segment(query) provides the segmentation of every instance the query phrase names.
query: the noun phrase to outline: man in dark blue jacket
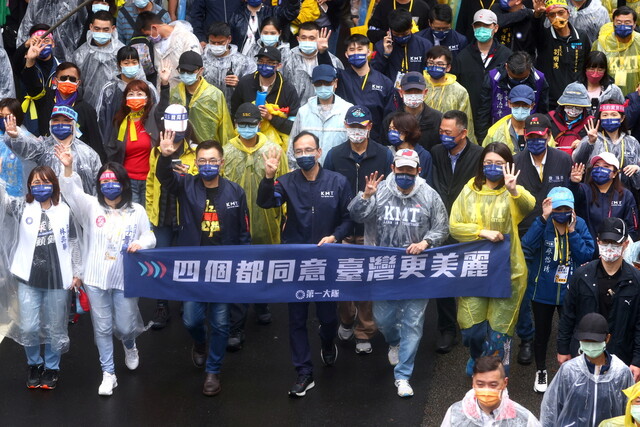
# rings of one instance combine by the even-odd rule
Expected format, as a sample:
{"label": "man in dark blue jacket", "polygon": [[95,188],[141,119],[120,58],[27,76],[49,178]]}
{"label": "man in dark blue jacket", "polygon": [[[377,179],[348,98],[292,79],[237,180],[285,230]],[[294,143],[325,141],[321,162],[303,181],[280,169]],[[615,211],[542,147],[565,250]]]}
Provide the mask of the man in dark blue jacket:
{"label": "man in dark blue jacket", "polygon": [[468,40],[464,35],[452,29],[453,13],[451,7],[446,4],[437,4],[431,9],[429,21],[429,27],[415,34],[416,36],[424,38],[431,42],[435,46],[439,45],[448,47],[454,59],[458,53],[468,45]]}
{"label": "man in dark blue jacket", "polygon": [[[317,163],[322,154],[318,137],[309,132],[303,131],[294,138],[292,142],[297,164],[301,168],[275,179],[280,157],[278,150],[271,150],[265,158],[265,175],[260,184],[257,197],[257,205],[266,209],[279,206],[283,203],[287,202],[287,212],[281,239],[283,244],[322,244],[340,242],[352,232],[353,225],[347,207],[352,197],[352,193],[347,179],[341,174],[324,169]],[[289,335],[292,360],[298,375],[297,380],[289,392],[290,397],[303,397],[310,388],[314,387],[313,368],[307,330],[307,323],[309,303],[289,303]],[[321,358],[325,366],[332,366],[336,360],[338,351],[334,341],[338,326],[335,302],[316,302],[316,313],[320,322]]]}
{"label": "man in dark blue jacket", "polygon": [[[160,147],[162,156],[158,159],[156,174],[163,188],[177,197],[180,211],[180,225],[176,246],[205,246],[250,244],[249,213],[244,190],[237,184],[219,176],[219,171],[224,164],[222,147],[219,142],[210,140],[202,142],[196,147],[196,158],[199,174],[194,176],[186,173],[187,166],[176,165],[176,170],[172,170],[171,156],[176,150],[173,143],[174,132],[168,131],[161,135]],[[184,303],[183,322],[194,340],[192,351],[192,360],[197,367],[205,367],[206,376],[202,393],[209,396],[217,395],[221,390],[219,376],[229,336],[229,320],[228,303],[210,303],[189,301]],[[209,327],[209,349],[206,351],[206,330],[204,322],[208,312]]]}
{"label": "man in dark blue jacket", "polygon": [[194,0],[187,11],[187,21],[191,23],[194,33],[201,42],[207,42],[207,31],[212,23],[217,22],[228,22],[233,14],[239,9],[242,4],[242,0]]}

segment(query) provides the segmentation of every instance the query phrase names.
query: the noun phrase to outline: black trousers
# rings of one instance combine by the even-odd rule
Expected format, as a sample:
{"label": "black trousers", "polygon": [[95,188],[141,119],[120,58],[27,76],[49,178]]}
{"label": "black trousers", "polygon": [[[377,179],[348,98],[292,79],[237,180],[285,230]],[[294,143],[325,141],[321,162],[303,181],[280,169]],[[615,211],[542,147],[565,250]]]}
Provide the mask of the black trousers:
{"label": "black trousers", "polygon": [[554,313],[557,309],[559,316],[561,316],[562,310],[562,306],[552,305],[531,301],[531,305],[535,324],[534,347],[534,353],[537,370],[546,370],[546,355],[553,322]]}

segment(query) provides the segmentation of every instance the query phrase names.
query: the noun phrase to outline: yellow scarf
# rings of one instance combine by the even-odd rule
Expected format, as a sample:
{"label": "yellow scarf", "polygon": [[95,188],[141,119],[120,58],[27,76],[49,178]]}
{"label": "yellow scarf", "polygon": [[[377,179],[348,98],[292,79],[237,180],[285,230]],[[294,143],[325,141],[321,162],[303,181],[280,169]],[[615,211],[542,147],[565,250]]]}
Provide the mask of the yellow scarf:
{"label": "yellow scarf", "polygon": [[124,141],[125,134],[127,127],[127,122],[129,125],[129,141],[137,141],[138,139],[135,123],[134,119],[142,117],[144,114],[144,110],[136,112],[130,112],[125,118],[120,125],[118,135],[118,141]]}

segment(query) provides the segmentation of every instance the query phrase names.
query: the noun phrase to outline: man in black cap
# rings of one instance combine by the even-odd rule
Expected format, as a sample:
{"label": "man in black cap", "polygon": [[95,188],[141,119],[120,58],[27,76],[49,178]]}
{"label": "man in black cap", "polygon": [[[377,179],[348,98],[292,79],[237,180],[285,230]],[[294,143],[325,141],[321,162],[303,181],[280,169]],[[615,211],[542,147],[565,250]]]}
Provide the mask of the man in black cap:
{"label": "man in black cap", "polygon": [[[183,105],[187,109],[189,120],[193,127],[197,141],[216,140],[224,145],[234,134],[232,123],[223,93],[217,88],[202,78],[203,66],[202,57],[197,52],[187,51],[180,56],[177,70],[179,74],[180,83],[171,90],[169,84],[170,73],[165,69],[160,70],[161,88],[162,92],[170,90],[170,103]],[[163,111],[168,107],[161,102],[159,108]]]}
{"label": "man in black cap", "polygon": [[263,120],[268,122],[279,132],[289,135],[300,106],[299,97],[293,85],[285,80],[279,70],[281,66],[281,53],[276,47],[268,46],[260,49],[256,55],[257,59],[257,72],[241,78],[231,98],[231,113],[235,113],[240,104],[254,101],[259,108]]}
{"label": "man in black cap", "polygon": [[562,309],[558,334],[558,362],[562,364],[577,354],[577,341],[572,339],[576,324],[588,313],[599,313],[607,319],[610,327],[611,338],[607,346],[608,351],[619,358],[631,368],[635,381],[640,380],[640,272],[623,260],[622,254],[628,245],[628,227],[622,219],[611,217],[604,219],[599,229],[597,240],[600,258],[580,267],[572,276]]}

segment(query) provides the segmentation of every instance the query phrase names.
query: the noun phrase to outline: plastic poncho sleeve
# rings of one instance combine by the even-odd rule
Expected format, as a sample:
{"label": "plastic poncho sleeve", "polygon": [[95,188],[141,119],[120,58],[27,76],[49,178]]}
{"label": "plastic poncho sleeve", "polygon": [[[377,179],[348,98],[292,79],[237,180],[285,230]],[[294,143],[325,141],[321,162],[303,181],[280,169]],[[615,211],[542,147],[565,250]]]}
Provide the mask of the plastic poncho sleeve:
{"label": "plastic poncho sleeve", "polygon": [[351,201],[348,207],[352,220],[359,223],[367,224],[372,222],[376,223],[376,193],[367,199],[363,198],[364,193],[360,190]]}
{"label": "plastic poncho sleeve", "polygon": [[[588,165],[589,160],[593,152],[595,144],[591,144],[588,139],[588,136],[584,136],[572,154],[572,160],[576,163],[581,163],[585,165]],[[602,135],[598,134],[598,139],[600,139]]]}
{"label": "plastic poncho sleeve", "polygon": [[62,176],[60,178],[60,187],[63,195],[74,215],[80,222],[87,231],[88,229],[88,224],[95,197],[84,192],[81,177],[74,171],[70,177]]}
{"label": "plastic poncho sleeve", "polygon": [[552,427],[557,425],[558,415],[561,413],[565,403],[565,392],[563,380],[564,373],[568,365],[565,361],[560,367],[544,395],[541,405],[540,420],[543,427]]}
{"label": "plastic poncho sleeve", "polygon": [[0,99],[9,98],[15,98],[16,94],[11,63],[5,49],[0,47],[0,68],[4,71],[0,79]]}
{"label": "plastic poncho sleeve", "polygon": [[0,178],[0,203],[4,212],[9,215],[17,219],[19,219],[24,209],[25,201],[24,197],[17,197],[9,196],[6,191],[6,182]]}
{"label": "plastic poncho sleeve", "polygon": [[37,164],[41,164],[40,160],[45,151],[44,142],[34,136],[30,133],[18,128],[18,134],[17,138],[11,138],[6,132],[4,135],[4,142],[15,154],[23,160],[30,160]]}

